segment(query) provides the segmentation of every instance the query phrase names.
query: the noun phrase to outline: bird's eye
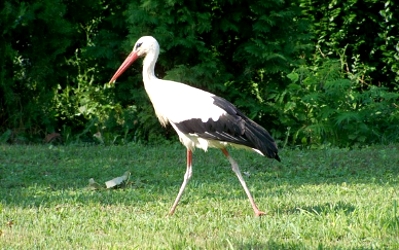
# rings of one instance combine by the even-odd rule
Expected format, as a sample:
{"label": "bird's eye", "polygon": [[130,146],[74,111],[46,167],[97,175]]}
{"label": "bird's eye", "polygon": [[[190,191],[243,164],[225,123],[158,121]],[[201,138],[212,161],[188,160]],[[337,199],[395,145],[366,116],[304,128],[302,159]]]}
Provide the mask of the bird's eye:
{"label": "bird's eye", "polygon": [[141,47],[142,43],[137,43],[136,46],[136,51],[139,47],[140,49],[140,45]]}

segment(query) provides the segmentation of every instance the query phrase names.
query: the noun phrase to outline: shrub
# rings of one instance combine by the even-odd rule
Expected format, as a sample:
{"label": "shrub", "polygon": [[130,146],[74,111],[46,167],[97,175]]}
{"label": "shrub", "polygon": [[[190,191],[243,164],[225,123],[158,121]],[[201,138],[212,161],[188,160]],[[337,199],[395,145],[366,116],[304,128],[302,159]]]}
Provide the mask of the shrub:
{"label": "shrub", "polygon": [[388,88],[370,85],[364,86],[364,82],[358,80],[364,77],[355,73],[344,71],[342,61],[330,59],[324,59],[319,66],[301,66],[286,76],[292,81],[283,92],[275,95],[273,99],[276,103],[275,111],[281,119],[279,121],[282,127],[289,128],[289,138],[293,144],[313,144],[330,143],[341,146],[346,146],[375,143],[387,143],[399,140],[399,131],[397,125],[399,121],[399,108],[397,104],[399,100],[399,94],[388,90]]}

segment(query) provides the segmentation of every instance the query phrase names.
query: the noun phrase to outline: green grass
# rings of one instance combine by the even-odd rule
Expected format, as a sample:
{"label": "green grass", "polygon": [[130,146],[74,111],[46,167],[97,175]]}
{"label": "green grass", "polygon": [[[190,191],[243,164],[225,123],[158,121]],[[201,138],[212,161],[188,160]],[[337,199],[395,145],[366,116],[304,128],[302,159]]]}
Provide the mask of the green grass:
{"label": "green grass", "polygon": [[[246,196],[223,154],[217,150],[210,150],[207,154],[199,150],[194,153],[193,177],[186,190],[174,216],[165,217],[177,194],[185,171],[185,148],[178,144],[170,146],[148,147],[134,146],[61,146],[57,147],[41,146],[16,146],[0,145],[0,249],[399,249],[399,214],[398,210],[399,166],[399,145],[376,146],[358,150],[335,149],[313,150],[285,150],[281,152],[282,163],[263,158],[255,153],[241,150],[231,150],[231,154],[238,162],[242,171],[252,173],[245,179],[260,209],[269,213],[263,217],[255,217]],[[124,188],[108,190],[91,190],[87,188],[89,179],[94,178],[99,184],[121,175],[128,170],[132,172],[131,183]]]}

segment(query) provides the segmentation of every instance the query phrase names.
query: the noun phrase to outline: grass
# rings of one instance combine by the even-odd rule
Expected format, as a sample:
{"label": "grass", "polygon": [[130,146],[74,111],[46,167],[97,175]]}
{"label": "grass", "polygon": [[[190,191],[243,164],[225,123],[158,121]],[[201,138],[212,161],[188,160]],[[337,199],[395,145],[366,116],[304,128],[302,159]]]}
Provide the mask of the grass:
{"label": "grass", "polygon": [[[185,149],[180,145],[148,147],[134,145],[124,146],[18,146],[0,145],[0,249],[7,249],[399,249],[399,214],[398,210],[399,164],[399,145],[377,146],[361,149],[285,150],[281,152],[282,163],[265,159],[254,153],[240,150],[231,150],[231,154],[238,162],[242,171],[252,174],[245,179],[259,207],[267,212],[266,216],[258,218],[254,216],[248,200],[223,154],[217,150],[210,150],[207,154],[199,150],[194,153],[194,174],[173,217],[165,217],[176,196],[185,171]],[[88,188],[88,180],[93,177],[99,184],[121,175],[127,170],[132,173],[130,183],[124,188],[108,190],[92,190]]]}

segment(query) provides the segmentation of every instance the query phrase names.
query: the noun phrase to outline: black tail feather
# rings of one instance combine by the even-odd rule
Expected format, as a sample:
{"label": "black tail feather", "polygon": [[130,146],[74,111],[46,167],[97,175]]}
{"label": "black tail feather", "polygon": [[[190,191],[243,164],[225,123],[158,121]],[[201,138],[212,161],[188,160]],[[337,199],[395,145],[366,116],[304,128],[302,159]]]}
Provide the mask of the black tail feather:
{"label": "black tail feather", "polygon": [[256,149],[257,149],[261,152],[266,156],[270,158],[273,158],[279,161],[281,161],[279,156],[278,155],[278,148],[276,143],[267,130],[248,118],[246,120],[246,124],[245,135],[249,141],[251,141]]}
{"label": "black tail feather", "polygon": [[278,148],[276,143],[268,131],[258,124],[250,119],[246,116],[232,104],[223,98],[214,96],[214,104],[219,107],[223,109],[230,115],[236,118],[236,127],[238,124],[240,128],[245,130],[241,130],[241,134],[240,138],[242,139],[241,144],[257,149],[261,152],[266,156],[281,161],[278,155]]}

